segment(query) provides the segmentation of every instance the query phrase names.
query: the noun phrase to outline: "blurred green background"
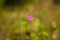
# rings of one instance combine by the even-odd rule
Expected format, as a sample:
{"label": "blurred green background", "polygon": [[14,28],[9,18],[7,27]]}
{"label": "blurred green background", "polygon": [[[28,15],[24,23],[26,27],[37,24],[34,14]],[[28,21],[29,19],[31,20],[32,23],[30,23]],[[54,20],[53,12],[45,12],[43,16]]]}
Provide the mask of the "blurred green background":
{"label": "blurred green background", "polygon": [[[0,0],[0,40],[60,40],[60,0]],[[29,17],[27,16],[32,15],[33,20],[31,21],[27,18]]]}

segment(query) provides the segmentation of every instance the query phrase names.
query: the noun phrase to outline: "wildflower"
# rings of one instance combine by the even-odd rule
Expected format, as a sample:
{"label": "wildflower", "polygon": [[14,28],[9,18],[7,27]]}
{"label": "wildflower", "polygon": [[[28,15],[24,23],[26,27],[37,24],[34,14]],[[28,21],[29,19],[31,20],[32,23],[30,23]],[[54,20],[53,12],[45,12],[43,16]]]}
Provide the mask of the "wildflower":
{"label": "wildflower", "polygon": [[28,20],[32,21],[33,19],[32,15],[29,15],[28,18]]}

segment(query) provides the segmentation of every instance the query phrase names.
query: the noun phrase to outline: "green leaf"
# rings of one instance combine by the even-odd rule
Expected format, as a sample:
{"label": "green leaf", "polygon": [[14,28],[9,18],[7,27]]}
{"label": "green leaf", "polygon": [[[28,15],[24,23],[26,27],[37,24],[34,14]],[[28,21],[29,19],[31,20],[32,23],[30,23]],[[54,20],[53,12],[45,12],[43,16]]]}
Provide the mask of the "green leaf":
{"label": "green leaf", "polygon": [[30,37],[31,35],[31,40],[39,40],[40,38],[36,35],[34,33],[31,33]]}
{"label": "green leaf", "polygon": [[20,22],[20,25],[26,29],[27,27],[27,22],[23,20]]}
{"label": "green leaf", "polygon": [[32,25],[36,27],[40,25],[40,20],[39,19],[35,19],[32,24]]}
{"label": "green leaf", "polygon": [[42,25],[38,26],[37,32],[43,31],[44,27],[44,25],[40,24]]}
{"label": "green leaf", "polygon": [[49,36],[49,32],[45,31],[43,31],[43,35],[48,36]]}

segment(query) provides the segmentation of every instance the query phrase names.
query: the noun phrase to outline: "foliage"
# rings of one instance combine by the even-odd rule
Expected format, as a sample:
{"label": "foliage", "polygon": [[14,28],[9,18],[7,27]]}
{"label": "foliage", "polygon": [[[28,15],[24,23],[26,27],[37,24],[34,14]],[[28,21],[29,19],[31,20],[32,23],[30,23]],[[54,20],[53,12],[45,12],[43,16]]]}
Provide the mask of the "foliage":
{"label": "foliage", "polygon": [[[19,38],[19,40],[26,39],[29,37],[30,40],[50,40],[47,38],[52,37],[53,34],[56,34],[57,35],[59,33],[58,30],[60,30],[60,14],[59,13],[56,13],[56,15],[55,16],[53,14],[55,13],[52,12],[52,14],[51,15],[49,15],[50,14],[50,11],[45,8],[45,5],[43,5],[44,7],[43,6],[41,11],[39,9],[38,11],[37,14],[40,14],[40,16],[35,17],[35,11],[37,11],[36,9],[37,9],[38,6],[36,7],[35,6],[38,4],[38,5],[40,5],[40,3],[39,4],[37,0],[20,0],[20,4],[21,6],[24,5],[24,7],[22,11],[20,11],[21,9],[17,11],[20,11],[21,12],[15,13],[15,10],[14,13],[13,12],[10,12],[11,14],[8,13],[9,12],[9,10],[0,10],[0,29],[2,29],[2,33],[0,34],[7,35],[5,34],[6,31],[7,33],[10,32],[10,36],[12,33],[14,35],[17,35],[13,37],[17,40],[16,38]],[[27,3],[28,5],[32,6],[30,5],[31,3],[34,4],[34,8],[32,7],[34,9],[33,12],[28,10],[27,6],[25,6]],[[30,21],[28,20],[28,17],[30,13],[32,16],[33,17],[33,21]],[[5,4],[3,3],[5,0],[0,0],[0,5],[2,7]],[[10,37],[5,37],[5,39],[4,40],[11,40],[11,38]],[[43,4],[45,3],[45,0],[39,0],[42,1]],[[40,20],[41,18],[46,19],[44,21],[43,20]],[[13,22],[15,23],[12,24],[12,20],[14,20]],[[6,22],[5,22],[7,20],[8,21],[6,25]],[[16,14],[19,14],[19,15],[16,15]],[[11,20],[8,19],[11,18]],[[26,38],[26,36],[29,36]],[[22,39],[20,39],[20,36]],[[31,2],[30,4],[28,3]],[[57,17],[55,18],[55,16]],[[9,0],[12,1],[12,0]],[[25,33],[28,32],[28,33]],[[28,34],[28,35],[25,35]],[[3,12],[1,13],[1,12]],[[8,17],[8,16],[10,16]],[[17,16],[19,16],[17,17]],[[43,16],[41,17],[41,16]],[[16,18],[16,20],[15,19]],[[7,19],[5,20],[5,19]],[[32,29],[34,29],[32,30]],[[32,1],[32,2],[31,1]],[[35,4],[36,4],[36,5]],[[40,7],[40,6],[39,6]],[[35,9],[34,8],[35,8]],[[49,11],[49,12],[48,11]],[[53,16],[52,15],[53,15]],[[57,15],[57,16],[56,15]],[[7,18],[6,17],[7,17]],[[48,19],[48,20],[47,19]],[[43,22],[42,22],[43,21]],[[7,26],[7,27],[6,27]],[[50,39],[51,39],[51,38]],[[52,38],[53,39],[53,38]]]}

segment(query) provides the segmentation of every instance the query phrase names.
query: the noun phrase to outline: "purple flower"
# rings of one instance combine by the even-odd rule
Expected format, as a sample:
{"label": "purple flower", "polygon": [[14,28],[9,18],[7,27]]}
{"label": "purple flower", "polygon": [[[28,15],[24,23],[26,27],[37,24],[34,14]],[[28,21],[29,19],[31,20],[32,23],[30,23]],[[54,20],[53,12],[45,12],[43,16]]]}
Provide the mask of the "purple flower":
{"label": "purple flower", "polygon": [[33,19],[32,15],[29,15],[28,18],[28,20],[32,21]]}

